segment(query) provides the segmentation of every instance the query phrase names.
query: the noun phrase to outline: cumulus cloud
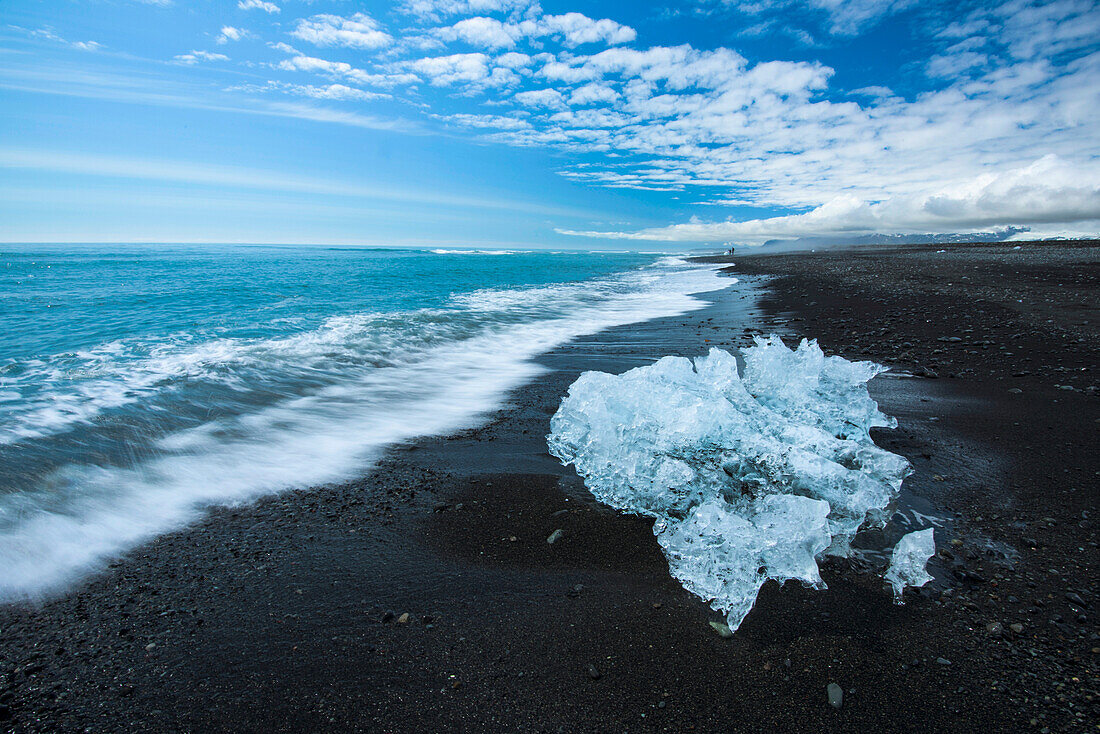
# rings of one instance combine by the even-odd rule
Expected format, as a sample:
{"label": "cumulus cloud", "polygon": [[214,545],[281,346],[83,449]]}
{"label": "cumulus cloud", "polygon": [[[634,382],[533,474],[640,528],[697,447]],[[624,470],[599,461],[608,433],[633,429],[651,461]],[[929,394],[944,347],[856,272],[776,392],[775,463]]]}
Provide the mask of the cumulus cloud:
{"label": "cumulus cloud", "polygon": [[570,12],[560,15],[547,15],[537,21],[527,21],[534,26],[532,36],[553,35],[561,35],[566,46],[575,46],[586,43],[602,42],[615,45],[634,41],[637,35],[634,29],[609,19],[594,20],[580,13]]}
{"label": "cumulus cloud", "polygon": [[590,83],[571,91],[569,102],[571,106],[583,107],[595,104],[604,104],[613,103],[618,100],[619,96],[618,92],[608,84]]}
{"label": "cumulus cloud", "polygon": [[844,194],[835,197],[806,213],[740,221],[710,222],[693,221],[688,223],[631,232],[593,232],[561,231],[565,234],[616,239],[657,241],[761,243],[769,239],[825,235],[859,235],[871,233],[930,233],[963,232],[1014,225],[1091,222],[1100,221],[1100,171],[1049,155],[1025,167],[979,176],[963,183],[917,195],[899,196],[875,202]]}
{"label": "cumulus cloud", "polygon": [[435,86],[445,86],[459,84],[466,84],[475,89],[513,84],[518,81],[518,77],[512,70],[492,65],[490,57],[482,53],[468,53],[423,58],[398,66],[413,72]]}
{"label": "cumulus cloud", "polygon": [[537,107],[560,108],[565,107],[565,101],[561,93],[554,89],[541,89],[522,92],[515,94],[515,100],[522,105],[529,107]]}
{"label": "cumulus cloud", "polygon": [[300,19],[290,35],[318,46],[339,46],[362,49],[377,49],[390,45],[393,39],[375,20],[366,14],[360,12],[346,18],[328,14],[315,15],[307,19]]}
{"label": "cumulus cloud", "polygon": [[223,54],[197,50],[193,50],[189,53],[175,56],[173,60],[186,65],[193,65],[202,62],[227,61],[229,57]]}
{"label": "cumulus cloud", "polygon": [[518,39],[523,35],[518,25],[505,23],[488,17],[475,17],[462,20],[449,27],[437,29],[434,34],[443,40],[450,41],[460,40],[472,45],[490,49],[505,48],[511,48],[515,46]]}
{"label": "cumulus cloud", "polygon": [[281,12],[281,8],[274,3],[263,0],[240,0],[237,7],[243,10],[257,9],[271,14],[277,14]]}
{"label": "cumulus cloud", "polygon": [[516,22],[506,22],[483,16],[464,19],[450,26],[433,29],[433,33],[436,37],[446,41],[460,40],[469,44],[491,49],[515,47],[518,41],[525,38],[535,39],[547,37],[557,38],[564,45],[571,48],[585,43],[602,43],[613,45],[632,42],[637,35],[634,29],[609,19],[596,20],[580,13],[572,12],[559,15],[548,15]]}

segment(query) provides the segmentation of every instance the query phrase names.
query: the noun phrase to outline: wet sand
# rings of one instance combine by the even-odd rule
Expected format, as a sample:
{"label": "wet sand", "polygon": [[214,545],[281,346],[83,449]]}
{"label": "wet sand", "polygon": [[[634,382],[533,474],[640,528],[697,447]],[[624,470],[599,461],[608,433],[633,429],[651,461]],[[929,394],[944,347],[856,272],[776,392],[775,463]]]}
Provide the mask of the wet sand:
{"label": "wet sand", "polygon": [[[613,329],[560,348],[540,360],[548,370],[478,429],[395,448],[368,476],[348,484],[290,492],[247,507],[214,510],[205,522],[139,548],[67,596],[34,606],[0,608],[0,729],[20,731],[941,731],[1089,731],[1100,717],[1096,672],[1100,659],[1097,613],[1098,427],[1096,356],[1100,246],[1063,244],[891,248],[731,258],[738,286],[707,296],[713,305],[684,316]],[[671,580],[646,520],[619,515],[592,502],[578,479],[544,451],[549,418],[571,381],[584,369],[621,371],[667,354],[696,355],[711,347],[746,346],[753,333],[818,337],[827,352],[885,362],[896,371],[872,382],[872,393],[901,426],[873,434],[881,446],[910,458],[916,471],[906,482],[907,506],[937,525],[936,582],[897,607],[873,568],[859,560],[824,563],[827,592],[768,584],[738,634],[722,640],[707,623],[717,615]],[[834,681],[846,691],[841,710],[828,706],[825,688]]]}

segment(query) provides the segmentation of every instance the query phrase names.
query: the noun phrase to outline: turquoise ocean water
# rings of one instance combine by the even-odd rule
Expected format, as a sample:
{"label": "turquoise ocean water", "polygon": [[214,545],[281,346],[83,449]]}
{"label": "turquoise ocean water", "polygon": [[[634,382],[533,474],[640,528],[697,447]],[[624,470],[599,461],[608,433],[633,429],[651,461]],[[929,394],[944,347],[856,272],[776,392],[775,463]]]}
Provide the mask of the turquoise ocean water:
{"label": "turquoise ocean water", "polygon": [[187,523],[212,504],[246,501],[265,493],[346,479],[368,470],[383,448],[398,441],[466,428],[500,405],[507,392],[540,373],[532,358],[575,337],[617,325],[682,313],[704,305],[694,294],[724,286],[713,269],[661,255],[252,246],[0,245],[0,601],[55,592],[143,540]]}

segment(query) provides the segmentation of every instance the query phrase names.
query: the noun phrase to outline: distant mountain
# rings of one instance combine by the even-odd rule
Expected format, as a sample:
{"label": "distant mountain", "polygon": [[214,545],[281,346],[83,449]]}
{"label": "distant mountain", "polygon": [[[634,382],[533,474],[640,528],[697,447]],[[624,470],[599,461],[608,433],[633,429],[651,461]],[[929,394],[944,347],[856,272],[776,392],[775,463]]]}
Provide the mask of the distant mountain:
{"label": "distant mountain", "polygon": [[1027,227],[1010,227],[990,232],[934,234],[883,234],[877,233],[858,236],[847,235],[806,237],[791,239],[775,239],[766,241],[762,247],[770,249],[801,249],[821,247],[896,244],[944,244],[970,242],[998,242],[1005,241],[1015,235],[1029,231]]}

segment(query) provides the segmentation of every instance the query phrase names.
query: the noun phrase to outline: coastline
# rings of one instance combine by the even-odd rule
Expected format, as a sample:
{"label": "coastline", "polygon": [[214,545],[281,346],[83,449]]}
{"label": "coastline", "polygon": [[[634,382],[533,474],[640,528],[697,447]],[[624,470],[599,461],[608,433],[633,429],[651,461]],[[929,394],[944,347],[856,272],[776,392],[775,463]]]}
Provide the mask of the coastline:
{"label": "coastline", "polygon": [[[200,524],[146,544],[68,596],[38,606],[0,608],[0,702],[12,715],[0,725],[17,731],[122,730],[603,731],[804,730],[809,721],[823,730],[919,731],[969,724],[989,731],[1038,730],[1085,730],[1098,714],[1095,678],[1096,523],[1096,396],[1087,363],[1097,326],[1076,324],[1095,313],[1097,247],[1079,253],[1061,242],[1028,266],[1056,278],[1087,277],[1078,286],[1043,292],[1043,317],[1066,320],[1068,337],[1053,342],[1027,308],[1009,309],[1010,293],[1039,291],[1027,277],[1012,279],[988,263],[1012,258],[1012,244],[950,248],[953,265],[921,279],[936,248],[903,248],[732,258],[740,286],[715,293],[705,309],[585,336],[538,358],[550,371],[522,388],[482,427],[396,447],[370,475],[348,484],[284,493],[241,508],[217,510]],[[896,607],[878,577],[848,561],[822,564],[828,592],[769,585],[733,640],[720,639],[706,622],[718,618],[671,579],[647,523],[595,505],[575,476],[545,453],[546,424],[569,384],[584,369],[620,371],[667,354],[691,355],[746,344],[754,333],[819,337],[826,352],[887,362],[924,377],[875,379],[871,394],[902,424],[897,431],[876,431],[876,442],[915,464],[906,490],[951,516],[956,538],[936,537],[954,558],[943,559],[937,586]],[[825,686],[832,681],[846,689],[844,708],[836,712],[826,703]],[[1019,555],[1011,564],[989,552],[1003,544]],[[945,272],[954,273],[951,298],[938,290]],[[545,540],[557,528],[565,535],[551,546]]]}

